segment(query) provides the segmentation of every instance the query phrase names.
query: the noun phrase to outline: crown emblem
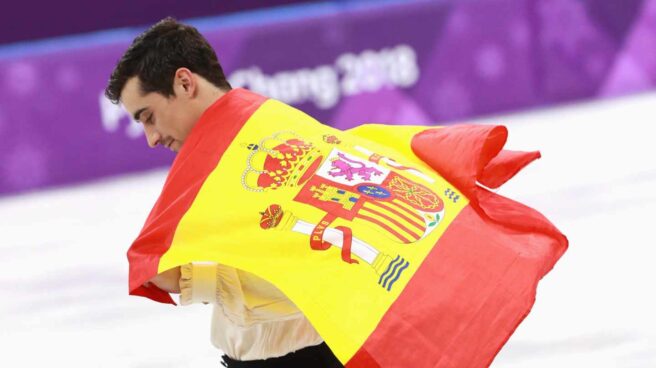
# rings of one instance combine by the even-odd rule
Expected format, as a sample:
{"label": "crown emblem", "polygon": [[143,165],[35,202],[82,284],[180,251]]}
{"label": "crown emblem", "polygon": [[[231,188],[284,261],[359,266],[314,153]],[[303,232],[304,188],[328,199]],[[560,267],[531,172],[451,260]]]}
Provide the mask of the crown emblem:
{"label": "crown emblem", "polygon": [[249,144],[244,147],[251,151],[246,160],[246,168],[242,175],[242,186],[249,191],[260,192],[266,190],[273,190],[283,187],[295,187],[304,183],[320,165],[322,157],[321,151],[310,142],[305,141],[293,132],[280,132],[265,138],[257,144]]}

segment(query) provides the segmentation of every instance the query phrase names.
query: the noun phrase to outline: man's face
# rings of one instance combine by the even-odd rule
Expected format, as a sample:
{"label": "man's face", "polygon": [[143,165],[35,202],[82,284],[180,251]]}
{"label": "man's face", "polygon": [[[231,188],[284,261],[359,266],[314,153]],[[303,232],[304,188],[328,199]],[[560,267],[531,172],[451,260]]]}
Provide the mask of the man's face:
{"label": "man's face", "polygon": [[142,123],[148,144],[152,148],[161,145],[170,149],[175,152],[179,151],[199,116],[194,109],[188,89],[181,84],[177,86],[174,81],[174,94],[168,98],[159,93],[152,92],[144,95],[142,92],[139,79],[135,76],[128,80],[121,94],[121,101],[127,111],[137,121]]}

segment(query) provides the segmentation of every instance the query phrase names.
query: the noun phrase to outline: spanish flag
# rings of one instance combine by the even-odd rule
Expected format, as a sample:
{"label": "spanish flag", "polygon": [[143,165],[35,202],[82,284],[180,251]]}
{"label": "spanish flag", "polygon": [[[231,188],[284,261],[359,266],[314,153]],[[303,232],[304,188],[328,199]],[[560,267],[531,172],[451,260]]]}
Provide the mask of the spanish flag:
{"label": "spanish flag", "polygon": [[194,261],[212,261],[247,271],[266,279],[286,294],[303,312],[336,355],[348,367],[486,367],[534,304],[537,283],[553,266],[567,248],[567,240],[546,218],[531,208],[491,192],[488,188],[497,188],[539,156],[539,152],[503,151],[508,131],[502,126],[465,125],[444,127],[365,125],[346,131],[334,129],[289,106],[242,89],[234,89],[219,99],[201,116],[172,165],[161,194],[127,255],[130,263],[129,293],[175,305],[169,294],[145,282],[160,272]]}

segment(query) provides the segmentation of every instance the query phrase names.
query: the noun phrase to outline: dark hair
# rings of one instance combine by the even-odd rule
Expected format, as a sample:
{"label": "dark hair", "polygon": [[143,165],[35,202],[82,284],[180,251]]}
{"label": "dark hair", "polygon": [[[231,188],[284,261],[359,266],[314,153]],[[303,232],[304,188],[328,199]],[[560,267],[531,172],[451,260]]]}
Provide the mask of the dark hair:
{"label": "dark hair", "polygon": [[181,67],[186,67],[192,72],[199,75],[221,89],[230,91],[231,87],[225,76],[221,66],[213,49],[196,28],[179,23],[173,18],[167,17],[154,25],[133,40],[131,45],[119,61],[111,75],[108,85],[105,90],[105,95],[116,105],[119,101],[121,93],[128,79],[138,76],[143,93],[157,92],[167,97],[173,95],[173,81],[176,70]]}

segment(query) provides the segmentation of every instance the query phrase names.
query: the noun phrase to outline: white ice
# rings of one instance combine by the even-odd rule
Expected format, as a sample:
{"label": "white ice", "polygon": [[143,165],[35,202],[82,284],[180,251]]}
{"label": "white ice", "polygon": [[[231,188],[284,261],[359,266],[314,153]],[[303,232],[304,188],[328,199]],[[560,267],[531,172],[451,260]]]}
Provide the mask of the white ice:
{"label": "white ice", "polygon": [[[543,158],[532,164],[498,192],[540,210],[570,238],[570,248],[551,273],[542,279],[534,308],[493,362],[494,368],[589,367],[656,367],[656,235],[656,142],[656,93],[482,119],[478,121],[505,124],[510,128],[509,149],[541,150]],[[110,180],[0,199],[0,253],[3,261],[0,272],[0,365],[10,367],[219,367],[220,352],[209,342],[211,306],[201,305],[174,307],[127,295],[127,266],[125,251],[138,232],[163,183],[165,171],[159,170]]]}

